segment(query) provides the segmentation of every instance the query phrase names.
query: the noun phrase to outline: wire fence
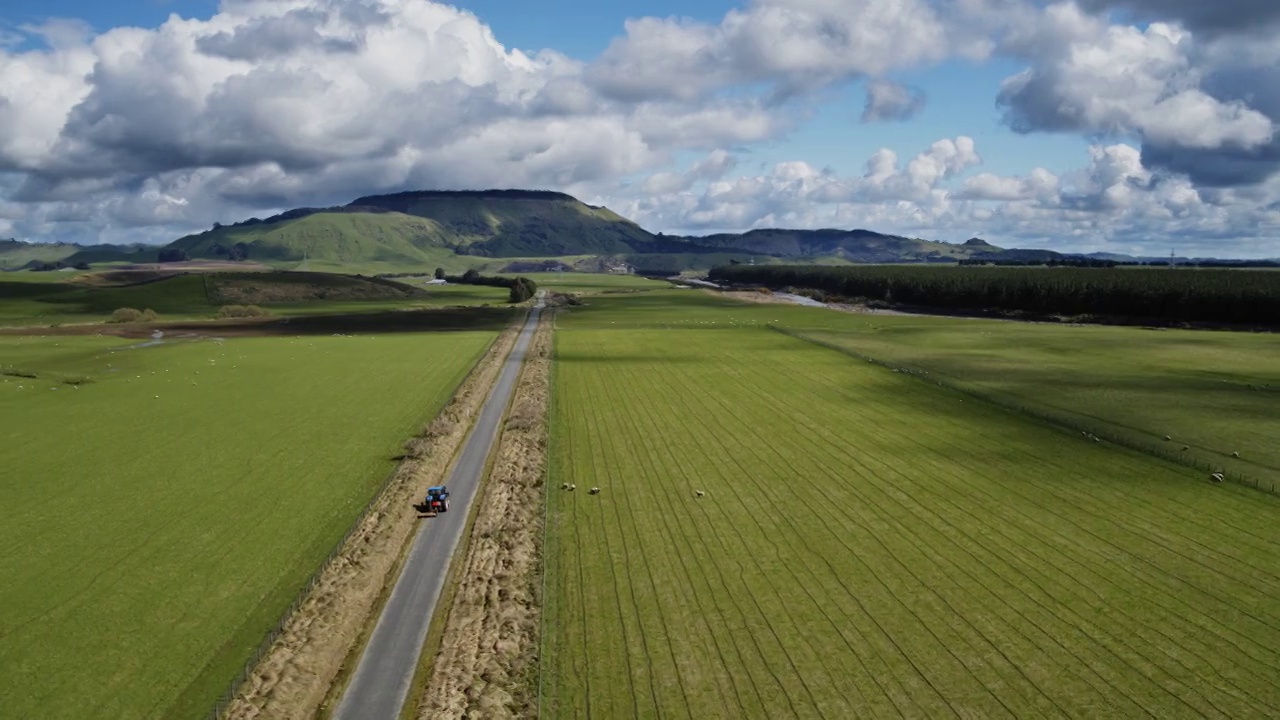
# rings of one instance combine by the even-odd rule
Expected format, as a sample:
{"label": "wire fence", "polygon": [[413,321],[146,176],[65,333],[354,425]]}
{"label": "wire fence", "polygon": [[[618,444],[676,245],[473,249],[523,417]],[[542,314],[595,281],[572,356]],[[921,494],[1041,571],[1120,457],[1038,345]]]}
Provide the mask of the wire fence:
{"label": "wire fence", "polygon": [[239,673],[218,699],[207,716],[207,720],[220,720],[229,709],[232,703],[259,663],[270,651],[283,632],[294,614],[310,597],[317,583],[346,546],[352,535],[360,529],[377,503],[401,470],[397,467],[388,474],[377,491],[362,510],[355,521],[322,562],[284,612],[281,617],[256,648]]}
{"label": "wire fence", "polygon": [[796,339],[836,351],[860,360],[911,376],[986,403],[1091,437],[1187,467],[1210,473],[1220,473],[1223,479],[1273,494],[1278,494],[1275,480],[1264,480],[1234,471],[1192,455],[1185,451],[1172,450],[1128,435],[1080,422],[1077,418],[1048,411],[1044,408],[1025,405],[994,393],[984,393],[949,380],[921,369],[902,366],[870,356],[844,346],[807,335],[797,331],[770,324],[769,329]]}
{"label": "wire fence", "polygon": [[[342,537],[316,569],[276,623],[259,644],[240,671],[216,701],[205,720],[220,720],[227,712],[262,659],[266,656],[283,633],[295,613],[311,596],[312,592],[324,574],[341,554],[354,534],[359,531],[404,467],[399,465],[390,471]],[[481,360],[490,354],[503,334],[499,332],[480,356]],[[475,372],[475,367],[467,373],[453,390],[449,397],[456,396],[457,392]]]}

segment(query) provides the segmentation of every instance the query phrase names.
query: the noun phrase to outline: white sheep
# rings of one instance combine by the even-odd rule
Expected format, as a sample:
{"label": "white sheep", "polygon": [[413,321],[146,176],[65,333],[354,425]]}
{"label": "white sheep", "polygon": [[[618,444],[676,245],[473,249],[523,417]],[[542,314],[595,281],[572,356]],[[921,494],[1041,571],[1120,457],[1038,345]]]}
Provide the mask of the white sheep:
{"label": "white sheep", "polygon": [[704,497],[706,493],[702,490],[695,490],[695,496],[699,498]]}
{"label": "white sheep", "polygon": [[1165,435],[1164,438],[1165,441],[1169,441],[1171,440],[1171,436],[1167,435]]}
{"label": "white sheep", "polygon": [[570,484],[568,488],[568,490],[572,491],[576,490],[576,484]]}
{"label": "white sheep", "polygon": [[1213,472],[1210,477],[1211,481],[1217,483],[1223,482],[1224,478],[1223,473],[1219,472]]}
{"label": "white sheep", "polygon": [[593,487],[589,490],[589,494],[593,495],[601,493],[600,492],[600,488],[598,487]]}
{"label": "white sheep", "polygon": [[562,486],[562,490],[567,490],[571,487],[569,483],[563,483]]}
{"label": "white sheep", "polygon": [[1237,459],[1241,457],[1240,456],[1239,452],[1232,452],[1232,457]]}

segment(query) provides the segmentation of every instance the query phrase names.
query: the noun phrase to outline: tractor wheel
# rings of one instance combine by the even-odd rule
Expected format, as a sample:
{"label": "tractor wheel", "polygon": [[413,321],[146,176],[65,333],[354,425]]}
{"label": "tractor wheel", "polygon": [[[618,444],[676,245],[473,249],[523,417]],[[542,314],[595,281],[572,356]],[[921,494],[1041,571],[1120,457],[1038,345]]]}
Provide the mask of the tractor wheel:
{"label": "tractor wheel", "polygon": [[449,501],[446,499],[442,501],[442,506],[441,511],[443,512],[447,512],[449,508]]}

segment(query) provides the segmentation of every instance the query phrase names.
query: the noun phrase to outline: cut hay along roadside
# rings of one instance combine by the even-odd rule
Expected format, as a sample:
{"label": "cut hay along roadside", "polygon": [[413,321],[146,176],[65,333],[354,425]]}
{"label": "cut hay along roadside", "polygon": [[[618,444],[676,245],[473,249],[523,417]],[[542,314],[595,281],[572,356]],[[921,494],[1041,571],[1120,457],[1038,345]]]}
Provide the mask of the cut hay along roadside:
{"label": "cut hay along roadside", "polygon": [[493,446],[497,440],[531,340],[544,307],[541,300],[529,310],[511,355],[507,358],[448,477],[450,512],[437,515],[431,522],[422,524],[414,535],[411,549],[345,688],[335,711],[335,718],[397,717],[413,705],[405,705],[424,658],[434,655],[443,618],[436,618],[439,602],[451,603],[456,567],[451,561],[460,542],[465,546],[468,537],[465,532],[478,508],[471,503],[490,465]]}
{"label": "cut hay along roadside", "polygon": [[439,484],[519,332],[514,324],[500,334],[461,384],[447,405],[414,439],[406,443],[407,456],[334,555],[321,570],[296,611],[288,615],[277,636],[246,677],[234,683],[225,699],[216,705],[210,717],[243,720],[260,717],[283,718],[312,718],[328,706],[334,684],[340,684],[385,596],[385,584],[399,566],[417,516],[410,504],[423,487]]}
{"label": "cut hay along roadside", "polygon": [[[674,717],[875,716],[1272,716],[1280,709],[1274,669],[1280,661],[1280,501],[1245,488],[1209,485],[1192,472],[1125,450],[1092,443],[947,391],[766,330],[740,326],[713,331],[658,329],[713,308],[641,305],[628,317],[625,301],[600,301],[562,316],[557,334],[549,484],[603,485],[602,495],[550,493],[542,714],[551,717],[669,715]],[[732,308],[736,318],[812,318],[810,314]]]}
{"label": "cut hay along roadside", "polygon": [[416,713],[418,718],[463,718],[479,713],[488,718],[528,717],[536,713],[533,684],[538,648],[540,561],[545,485],[546,420],[553,316],[550,312],[543,316],[530,348],[499,443],[496,459],[483,491],[466,558],[426,689]]}
{"label": "cut hay along roadside", "polygon": [[[0,606],[5,608],[0,644],[4,713],[45,718],[200,716],[206,713],[393,469],[402,440],[436,413],[495,335],[473,331],[348,337],[248,338],[173,342],[137,350],[111,337],[0,337],[0,366],[21,366],[39,375],[39,381],[0,382],[0,466],[0,503],[11,513],[0,527],[0,545],[29,549],[0,557]],[[89,377],[95,381],[74,387],[50,384],[63,376]]]}

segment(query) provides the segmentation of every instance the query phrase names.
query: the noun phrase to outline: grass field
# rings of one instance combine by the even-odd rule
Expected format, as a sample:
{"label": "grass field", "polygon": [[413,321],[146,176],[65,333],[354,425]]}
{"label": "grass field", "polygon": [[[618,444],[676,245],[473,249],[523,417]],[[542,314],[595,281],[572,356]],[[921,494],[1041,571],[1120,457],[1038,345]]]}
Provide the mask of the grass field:
{"label": "grass field", "polygon": [[1131,438],[1152,446],[1184,455],[1280,488],[1280,364],[1280,338],[1268,333],[1139,330],[1124,327],[1076,326],[936,318],[864,317],[848,319],[840,330],[812,331],[806,335],[911,369],[923,370],[952,384],[1013,403],[1054,418]]}
{"label": "grass field", "polygon": [[16,325],[105,321],[115,309],[122,307],[150,308],[165,316],[187,318],[214,314],[218,310],[208,301],[202,279],[197,275],[180,276],[164,281],[124,287],[92,287],[62,282],[29,282],[13,281],[6,275],[0,277],[0,325]]}
{"label": "grass field", "polygon": [[[224,295],[232,299],[236,296],[223,288],[246,289],[249,304],[259,304],[278,316],[429,308],[459,305],[506,304],[507,289],[475,286],[434,286],[423,288],[424,294],[414,297],[377,297],[376,290],[387,290],[385,286],[338,276],[287,276],[245,273],[205,275],[196,273],[140,284],[101,287],[83,283],[24,281],[10,280],[16,273],[0,276],[0,326],[64,324],[105,322],[118,307],[153,308],[162,320],[186,320],[216,317],[223,304],[243,304],[219,299]],[[328,282],[315,286],[313,296],[323,292],[328,296],[291,299],[291,295],[306,295],[305,281],[317,277]],[[254,294],[281,298],[274,301],[252,302]],[[29,275],[53,275],[49,273],[25,273]]]}
{"label": "grass field", "polygon": [[[598,299],[558,318],[552,425],[546,608],[541,688],[545,717],[1248,717],[1280,714],[1280,498],[1236,485],[1209,484],[1200,473],[1068,433],[933,385],[763,328],[765,322],[840,329],[852,320],[836,313],[783,307],[731,305],[688,290]],[[577,493],[557,490],[561,482],[577,483]]]}
{"label": "grass field", "polygon": [[0,367],[31,377],[0,375],[0,501],[7,518],[0,526],[0,584],[0,716],[42,718],[185,718],[202,717],[394,466],[402,442],[438,410],[495,334],[465,331],[345,337],[319,336],[176,341],[148,347],[110,337],[0,337]]}

